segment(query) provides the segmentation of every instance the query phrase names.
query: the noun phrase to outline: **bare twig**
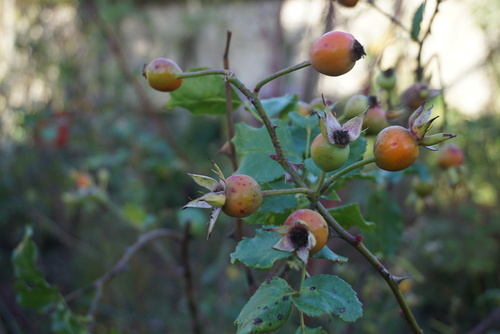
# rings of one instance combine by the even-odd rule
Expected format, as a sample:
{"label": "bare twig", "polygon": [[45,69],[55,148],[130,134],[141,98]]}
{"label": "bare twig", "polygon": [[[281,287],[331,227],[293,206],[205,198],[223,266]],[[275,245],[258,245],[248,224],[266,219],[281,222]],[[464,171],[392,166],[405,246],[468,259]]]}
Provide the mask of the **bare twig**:
{"label": "bare twig", "polygon": [[181,243],[181,254],[184,270],[185,292],[187,297],[189,310],[191,314],[191,326],[193,334],[202,334],[202,327],[200,322],[198,308],[195,297],[192,277],[192,273],[190,261],[189,243],[190,239],[190,230],[191,224],[187,223],[185,226],[184,233]]}
{"label": "bare twig", "polygon": [[422,58],[423,46],[429,35],[430,35],[431,31],[432,24],[439,10],[439,6],[442,1],[443,0],[437,0],[435,9],[431,17],[426,30],[424,34],[422,36],[418,41],[417,65],[415,70],[416,78],[417,81],[422,81],[424,72],[424,67],[422,64]]}
{"label": "bare twig", "polygon": [[[232,104],[232,90],[231,86],[229,82],[225,81],[226,105],[226,116],[228,132],[229,156],[233,170],[237,170],[238,166],[236,158],[236,153],[234,145],[232,142],[232,140],[235,134],[235,129],[233,113]],[[225,50],[223,56],[224,70],[230,70],[229,61],[229,51],[232,33],[231,31],[227,31],[227,34]]]}
{"label": "bare twig", "polygon": [[393,24],[394,24],[410,35],[411,35],[411,31],[400,22],[397,18],[390,14],[386,12],[377,5],[374,0],[368,0],[368,3],[376,10],[383,15],[390,19]]}
{"label": "bare twig", "polygon": [[500,324],[500,307],[496,307],[498,308],[493,309],[491,313],[484,319],[473,328],[469,331],[468,330],[467,334],[481,334],[486,333],[486,331],[496,325]]}
{"label": "bare twig", "polygon": [[[103,287],[115,277],[120,272],[124,270],[129,261],[134,254],[145,245],[153,240],[160,238],[171,238],[177,240],[182,240],[182,236],[178,233],[169,229],[164,228],[151,231],[140,236],[135,243],[128,247],[123,255],[109,271],[89,285],[73,292],[65,296],[65,300],[69,302],[90,291],[95,290],[94,296],[91,303],[88,313],[89,316],[93,317],[96,311],[100,299],[102,295]],[[94,325],[94,320],[89,324],[89,328],[92,329]]]}

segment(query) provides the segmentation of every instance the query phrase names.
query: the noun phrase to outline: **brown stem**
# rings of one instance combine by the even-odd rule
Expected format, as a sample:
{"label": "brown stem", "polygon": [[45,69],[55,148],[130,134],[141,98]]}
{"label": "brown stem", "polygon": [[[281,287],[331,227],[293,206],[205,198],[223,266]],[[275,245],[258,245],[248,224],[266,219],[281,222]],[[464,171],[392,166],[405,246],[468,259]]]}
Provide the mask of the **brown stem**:
{"label": "brown stem", "polygon": [[487,332],[487,330],[492,328],[496,325],[500,324],[500,307],[497,307],[484,319],[469,331],[468,330],[467,334],[482,334]]}
{"label": "brown stem", "polygon": [[390,288],[399,304],[404,315],[404,318],[414,333],[419,334],[423,333],[412,313],[405,299],[403,294],[399,288],[398,278],[390,274],[388,270],[383,265],[366,247],[362,242],[361,236],[355,237],[348,232],[333,218],[325,207],[321,203],[317,203],[316,207],[319,213],[321,213],[330,226],[336,231],[338,235],[356,249],[376,269],[386,282]]}
{"label": "brown stem", "polygon": [[[232,141],[235,135],[235,129],[232,105],[232,89],[231,84],[226,78],[225,82],[226,104],[226,116],[228,132],[229,156],[233,170],[235,172],[238,168],[238,166],[235,147]],[[224,69],[228,71],[230,70],[229,61],[229,51],[232,33],[228,29],[227,34],[225,51],[223,57]],[[243,266],[247,280],[247,282],[251,295],[255,292],[257,288],[255,284],[255,280],[251,271],[247,266]],[[242,240],[244,235],[243,228],[243,223],[242,219],[237,219],[235,227],[235,239],[238,244]]]}
{"label": "brown stem", "polygon": [[190,234],[190,230],[191,224],[187,223],[184,230],[184,234],[181,243],[181,254],[184,271],[185,291],[188,301],[188,305],[191,316],[192,321],[191,322],[192,333],[197,334],[202,334],[202,328],[199,316],[198,308],[194,291],[190,258],[189,248]]}
{"label": "brown stem", "polygon": [[161,134],[175,153],[190,169],[194,169],[194,165],[190,159],[177,144],[177,143],[171,132],[162,119],[157,111],[157,109],[149,100],[145,92],[135,76],[129,67],[117,37],[99,14],[95,0],[89,0],[85,2],[87,11],[89,16],[98,27],[108,45],[120,68],[125,79],[132,87],[139,101],[148,115],[155,121],[154,123],[158,126]]}
{"label": "brown stem", "polygon": [[[236,153],[234,145],[232,142],[232,140],[235,134],[235,129],[233,113],[232,106],[232,89],[230,84],[226,79],[225,83],[226,103],[226,116],[228,132],[229,154],[233,171],[237,170],[238,166],[236,158]],[[227,35],[225,51],[223,55],[224,70],[230,70],[229,61],[229,49],[231,40],[232,32],[228,30]]]}
{"label": "brown stem", "polygon": [[417,81],[423,81],[424,67],[422,64],[422,60],[423,46],[428,36],[430,35],[431,31],[431,27],[434,20],[439,10],[439,6],[442,0],[437,0],[436,6],[434,11],[430,19],[429,23],[425,32],[422,36],[422,37],[418,42],[417,64],[415,72]]}
{"label": "brown stem", "polygon": [[[103,287],[115,277],[120,272],[124,269],[133,255],[145,245],[153,240],[160,238],[170,238],[178,240],[182,240],[181,234],[169,229],[163,228],[154,230],[140,236],[135,243],[128,247],[122,256],[110,270],[89,285],[73,292],[65,296],[66,302],[69,302],[90,291],[95,290],[94,296],[91,302],[91,306],[89,308],[88,315],[93,318],[103,291]],[[95,325],[93,320],[89,325],[90,330]]]}
{"label": "brown stem", "polygon": [[377,5],[374,0],[368,0],[368,3],[376,10],[391,20],[392,24],[393,23],[400,28],[410,35],[411,35],[411,31],[407,28],[394,16],[386,12]]}
{"label": "brown stem", "polygon": [[[387,283],[392,291],[400,306],[404,317],[412,330],[416,334],[421,334],[422,332],[407,303],[398,285],[398,282],[394,276],[390,274],[380,262],[363,244],[360,236],[354,237],[347,231],[333,218],[325,207],[319,202],[315,205],[318,212],[323,215],[329,224],[338,234],[343,239],[358,250],[378,271]],[[270,137],[277,156],[274,158],[291,177],[296,186],[304,188],[307,187],[298,173],[286,157],[276,132],[276,127],[267,115],[259,98],[254,95],[233,73],[225,78],[238,89],[252,104],[256,109]]]}

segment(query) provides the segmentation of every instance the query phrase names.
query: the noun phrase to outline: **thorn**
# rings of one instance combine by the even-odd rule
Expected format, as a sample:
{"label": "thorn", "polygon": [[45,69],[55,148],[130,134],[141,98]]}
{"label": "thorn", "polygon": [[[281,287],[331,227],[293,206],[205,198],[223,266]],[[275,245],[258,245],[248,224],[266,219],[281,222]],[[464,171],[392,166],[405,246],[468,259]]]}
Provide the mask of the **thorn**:
{"label": "thorn", "polygon": [[279,162],[279,160],[276,154],[269,154],[269,157],[274,160],[278,162]]}
{"label": "thorn", "polygon": [[399,284],[405,280],[412,278],[409,276],[405,276],[401,277],[397,276],[391,276],[391,278],[395,283],[399,285]]}
{"label": "thorn", "polygon": [[357,247],[359,247],[363,241],[363,236],[361,235],[357,235],[354,240],[356,248]]}

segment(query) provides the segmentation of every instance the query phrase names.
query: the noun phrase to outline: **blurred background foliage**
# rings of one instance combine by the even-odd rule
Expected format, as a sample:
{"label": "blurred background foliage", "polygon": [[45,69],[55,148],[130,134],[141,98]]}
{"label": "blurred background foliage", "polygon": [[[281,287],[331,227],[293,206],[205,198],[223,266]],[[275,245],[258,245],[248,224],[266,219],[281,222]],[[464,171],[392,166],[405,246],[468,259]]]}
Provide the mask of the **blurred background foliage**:
{"label": "blurred background foliage", "polygon": [[[223,217],[209,243],[205,240],[207,213],[195,211],[179,214],[179,209],[198,191],[186,172],[209,174],[211,157],[230,175],[229,159],[217,153],[226,140],[225,119],[212,116],[193,116],[183,111],[162,109],[168,95],[149,90],[141,75],[143,64],[155,57],[173,58],[185,69],[204,66],[221,67],[226,29],[234,32],[230,56],[231,67],[248,86],[270,73],[307,58],[308,45],[327,27],[357,30],[369,54],[347,77],[325,82],[309,69],[271,83],[262,92],[263,97],[274,97],[291,91],[307,102],[323,93],[342,102],[352,94],[374,92],[371,80],[379,67],[395,66],[399,77],[399,93],[414,80],[415,51],[407,36],[365,1],[349,11],[327,1],[109,1],[56,1],[2,0],[0,7],[0,296],[0,333],[49,333],[49,318],[16,304],[11,253],[22,238],[25,226],[31,225],[40,254],[38,263],[46,278],[65,295],[85,286],[109,270],[140,233],[162,226],[183,231],[187,220],[191,223],[190,262],[194,278],[194,289],[204,333],[234,333],[233,321],[250,295],[244,269],[230,264],[229,255],[234,249],[232,221]],[[472,24],[470,34],[448,36],[437,25],[432,34],[485,52],[470,61],[468,52],[447,54],[440,66],[430,65],[427,74],[436,88],[444,88],[444,101],[435,102],[444,130],[459,135],[453,142],[465,152],[466,164],[462,169],[443,171],[436,166],[436,156],[422,151],[420,162],[427,165],[435,185],[431,194],[419,198],[412,188],[413,174],[388,175],[387,187],[399,204],[406,224],[403,236],[394,255],[380,257],[396,274],[413,276],[405,284],[406,294],[426,333],[465,333],[498,312],[500,305],[500,213],[497,208],[500,187],[499,122],[500,43],[499,1],[443,1],[437,17],[446,24],[456,26],[446,15],[465,8],[464,21]],[[189,333],[192,324],[184,290],[182,248],[176,240],[159,240],[144,247],[105,289],[97,315],[95,333]],[[345,333],[401,333],[407,330],[389,290],[370,266],[347,245],[334,239],[330,243],[335,252],[350,258],[348,265],[324,268],[316,262],[311,269],[340,275],[355,288],[365,305],[363,318],[350,326],[324,318],[318,325]],[[419,1],[377,0],[377,4],[408,25]],[[345,202],[358,202],[366,206],[365,190],[380,187],[369,182],[355,181],[340,193]],[[76,314],[85,314],[90,306],[91,293],[68,303]],[[450,81],[439,70],[455,60],[471,66],[453,69]],[[424,49],[430,62],[440,45],[430,40]],[[477,90],[452,92],[469,78]],[[311,6],[310,18],[292,9]],[[499,333],[499,323],[488,330],[470,333]],[[254,272],[254,279],[260,283],[268,273]],[[238,120],[248,120],[248,115],[237,113]],[[280,333],[289,333],[293,327],[281,329]],[[428,0],[429,12],[436,3]]]}

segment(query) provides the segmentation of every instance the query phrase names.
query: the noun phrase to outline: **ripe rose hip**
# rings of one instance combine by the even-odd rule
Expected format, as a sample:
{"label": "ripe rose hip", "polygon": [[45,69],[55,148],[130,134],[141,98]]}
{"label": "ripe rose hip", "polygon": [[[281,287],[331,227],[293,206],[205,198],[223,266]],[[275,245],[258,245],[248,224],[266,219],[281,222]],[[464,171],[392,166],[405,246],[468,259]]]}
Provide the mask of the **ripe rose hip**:
{"label": "ripe rose hip", "polygon": [[286,226],[291,226],[300,230],[296,231],[290,230],[296,235],[292,235],[292,242],[295,242],[298,249],[303,243],[307,243],[307,239],[302,237],[300,232],[301,226],[294,224],[298,221],[302,221],[306,223],[307,230],[315,236],[316,244],[309,251],[310,255],[314,254],[321,250],[325,245],[328,239],[328,227],[326,222],[322,216],[318,212],[307,209],[300,209],[289,215],[284,224]]}
{"label": "ripe rose hip", "polygon": [[263,199],[260,186],[258,182],[250,176],[241,174],[236,174],[229,177],[225,180],[226,189],[225,192],[226,197],[225,203],[222,207],[222,211],[229,216],[237,218],[241,218],[246,217],[257,211],[261,204]]}
{"label": "ripe rose hip", "polygon": [[438,151],[438,158],[437,162],[439,167],[443,169],[447,169],[451,167],[457,167],[462,165],[464,161],[464,155],[461,149],[454,145],[451,144],[443,148]]}
{"label": "ripe rose hip", "polygon": [[351,8],[356,6],[358,2],[358,0],[337,0],[339,4],[343,5],[343,6]]}
{"label": "ripe rose hip", "polygon": [[373,150],[376,164],[379,168],[389,171],[400,171],[410,166],[417,160],[419,153],[418,143],[414,135],[407,129],[400,126],[389,126],[381,131],[376,137]]}
{"label": "ripe rose hip", "polygon": [[282,251],[295,253],[300,260],[307,264],[309,256],[318,252],[325,246],[328,239],[328,227],[324,218],[318,213],[309,209],[299,209],[292,213],[286,220],[283,225],[273,230],[281,234],[281,238],[273,248]]}
{"label": "ripe rose hip", "polygon": [[369,108],[363,123],[363,127],[367,129],[367,134],[371,135],[375,135],[379,133],[383,129],[389,126],[387,118],[387,112],[383,109],[382,109],[375,96],[369,96],[370,104],[370,108]]}
{"label": "ripe rose hip", "polygon": [[153,60],[145,66],[143,74],[146,78],[150,86],[158,91],[167,92],[173,91],[177,89],[181,86],[183,80],[177,77],[177,75],[182,73],[182,71],[178,65],[173,61],[169,59],[163,58],[158,58]]}
{"label": "ripe rose hip", "polygon": [[365,55],[364,47],[356,40],[352,34],[339,31],[330,31],[319,38],[313,45],[310,51],[310,58],[312,67],[320,73],[330,76],[340,76],[350,71],[358,60]]}

